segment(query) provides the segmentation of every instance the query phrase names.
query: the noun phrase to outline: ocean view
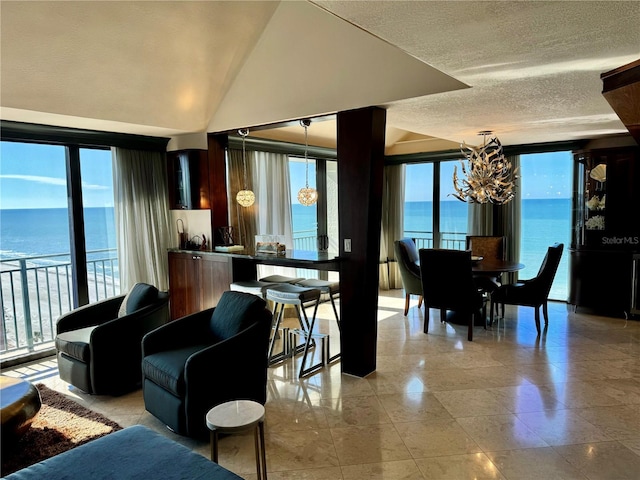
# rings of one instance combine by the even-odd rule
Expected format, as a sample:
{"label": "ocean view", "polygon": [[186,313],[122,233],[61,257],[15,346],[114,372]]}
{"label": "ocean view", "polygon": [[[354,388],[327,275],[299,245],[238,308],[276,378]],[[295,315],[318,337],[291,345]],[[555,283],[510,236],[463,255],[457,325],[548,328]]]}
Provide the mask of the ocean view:
{"label": "ocean view", "polygon": [[[67,209],[0,209],[0,260],[69,253],[69,233]],[[571,199],[540,199],[522,201],[522,235],[521,262],[527,266],[520,273],[521,278],[530,278],[536,274],[548,246],[556,242],[564,242],[567,249],[570,242],[571,226]],[[88,251],[115,249],[116,245],[113,217],[113,209],[87,208],[85,212],[85,231]],[[415,232],[431,232],[432,202],[406,202],[405,207],[405,229],[409,236],[419,236]],[[463,239],[467,228],[467,204],[457,201],[443,201],[441,209],[442,232],[450,232]],[[315,210],[295,203],[292,207],[294,232],[304,232],[301,236],[307,236],[309,231],[315,230],[317,221]],[[566,300],[568,292],[568,254],[564,253],[557,275],[552,295],[554,299]],[[47,259],[40,259],[36,263],[44,265],[51,261]],[[100,257],[105,254],[90,254],[90,259]]]}

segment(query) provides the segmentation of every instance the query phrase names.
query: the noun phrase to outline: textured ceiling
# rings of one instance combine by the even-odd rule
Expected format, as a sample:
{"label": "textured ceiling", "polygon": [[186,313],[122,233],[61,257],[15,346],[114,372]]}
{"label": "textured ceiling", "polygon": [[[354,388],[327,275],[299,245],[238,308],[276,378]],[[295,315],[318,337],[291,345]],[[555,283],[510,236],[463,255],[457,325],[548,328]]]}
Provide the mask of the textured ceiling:
{"label": "textured ceiling", "polygon": [[[151,135],[168,136],[257,126],[372,105],[387,108],[387,154],[456,148],[462,140],[472,144],[479,130],[493,130],[506,145],[600,137],[627,131],[601,93],[600,74],[640,58],[640,2],[574,2],[356,1],[272,2],[268,1],[14,2],[1,1],[0,6],[0,119]],[[331,120],[312,124],[308,132],[311,143],[333,146],[336,126]],[[300,142],[302,128],[289,128],[250,133]]]}

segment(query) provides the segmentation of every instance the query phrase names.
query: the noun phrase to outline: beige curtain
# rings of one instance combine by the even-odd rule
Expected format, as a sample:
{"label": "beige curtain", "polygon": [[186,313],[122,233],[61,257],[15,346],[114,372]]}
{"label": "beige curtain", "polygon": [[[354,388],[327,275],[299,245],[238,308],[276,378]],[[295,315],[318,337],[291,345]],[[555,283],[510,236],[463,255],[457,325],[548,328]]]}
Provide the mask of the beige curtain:
{"label": "beige curtain", "polygon": [[[506,260],[520,261],[521,235],[521,179],[519,173],[516,179],[515,198],[507,204],[498,207],[498,213],[495,217],[494,222],[495,222],[494,229],[495,235],[502,235],[506,237]],[[503,276],[503,283],[513,283],[517,281],[519,272],[509,273]],[[519,171],[520,163],[520,159],[519,155],[506,157],[512,164],[513,168]]]}
{"label": "beige curtain", "polygon": [[386,166],[384,170],[384,177],[382,211],[381,239],[380,244],[380,261],[379,288],[383,290],[402,288],[402,282],[394,251],[394,241],[404,237],[404,208],[405,186],[405,164],[399,165]]}
{"label": "beige curtain", "polygon": [[[256,203],[249,207],[243,207],[238,204],[236,200],[237,193],[245,187],[242,150],[229,148],[228,153],[228,192],[229,218],[230,224],[234,229],[235,235],[234,242],[250,248],[254,244],[257,227],[257,207]],[[254,151],[246,151],[246,160],[247,188],[254,191],[253,185]]]}
{"label": "beige curtain", "polygon": [[493,204],[487,203],[488,204],[469,203],[468,208],[468,218],[467,235],[493,235],[494,228],[493,215]]}
{"label": "beige curtain", "polygon": [[171,242],[166,153],[162,152],[137,151],[114,147],[112,150],[115,215],[120,282],[123,291],[130,289],[135,283],[140,282],[151,284],[164,291],[168,290],[168,260],[167,251]]}

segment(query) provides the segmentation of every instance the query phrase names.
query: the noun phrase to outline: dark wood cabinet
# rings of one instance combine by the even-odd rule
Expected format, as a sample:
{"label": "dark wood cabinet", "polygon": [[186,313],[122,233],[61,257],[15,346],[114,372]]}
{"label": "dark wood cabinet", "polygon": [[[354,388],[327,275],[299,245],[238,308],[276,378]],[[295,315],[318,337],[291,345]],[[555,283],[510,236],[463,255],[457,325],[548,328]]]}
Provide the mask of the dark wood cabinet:
{"label": "dark wood cabinet", "polygon": [[574,305],[591,309],[595,311],[616,316],[627,316],[631,313],[632,275],[633,256],[630,252],[615,250],[608,251],[603,249],[593,250],[580,249],[570,251],[570,265],[571,285],[569,302]]}
{"label": "dark wood cabinet", "polygon": [[176,319],[192,313],[216,306],[223,292],[229,290],[232,279],[232,269],[231,258],[226,256],[207,253],[189,252],[169,252],[168,256],[169,264],[169,288],[171,297],[170,304],[171,318]]}
{"label": "dark wood cabinet", "polygon": [[167,152],[170,209],[210,209],[210,204],[208,154],[207,150],[182,150],[182,151]]}
{"label": "dark wood cabinet", "polygon": [[[575,152],[576,167],[574,197],[574,230],[570,252],[570,283],[569,302],[577,307],[585,307],[604,313],[627,316],[633,312],[632,303],[634,285],[633,268],[633,256],[640,251],[640,147],[620,147],[588,150]],[[606,171],[606,179],[598,175]]]}

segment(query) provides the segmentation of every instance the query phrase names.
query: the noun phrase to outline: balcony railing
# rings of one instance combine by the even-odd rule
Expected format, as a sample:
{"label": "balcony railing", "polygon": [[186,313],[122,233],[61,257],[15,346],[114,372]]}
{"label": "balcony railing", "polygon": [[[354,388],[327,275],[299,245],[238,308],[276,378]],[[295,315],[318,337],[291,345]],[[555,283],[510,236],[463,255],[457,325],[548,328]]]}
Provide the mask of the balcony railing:
{"label": "balcony railing", "polygon": [[293,232],[294,242],[294,250],[317,250],[317,230],[313,229],[314,230],[305,230],[301,231]]}
{"label": "balcony railing", "polygon": [[[72,267],[69,253],[13,258],[0,260],[0,302],[2,309],[2,322],[0,326],[0,357],[3,359],[52,347],[55,334],[55,322],[58,317],[73,308],[72,291]],[[120,290],[116,249],[87,251],[87,269],[89,288],[89,301],[93,302],[118,295]]]}
{"label": "balcony railing", "polygon": [[[0,302],[2,309],[2,322],[0,326],[0,358],[4,359],[40,350],[45,350],[53,346],[56,319],[73,308],[72,291],[72,267],[69,253],[16,258],[0,260]],[[120,294],[118,263],[115,249],[88,251],[87,269],[89,285],[89,298],[91,303]],[[315,230],[294,232],[294,248],[300,250],[315,250],[317,246],[317,235]],[[465,233],[443,232],[441,236],[442,248],[465,249]],[[415,239],[418,248],[433,248],[433,232],[423,231],[405,231],[405,235]],[[310,278],[319,272],[305,270],[303,273]]]}
{"label": "balcony railing", "polygon": [[[466,232],[441,232],[441,244],[440,248],[448,249],[463,250],[466,248]],[[414,239],[418,249],[423,248],[433,248],[433,232],[427,231],[410,231],[408,230],[404,232],[404,236]]]}

